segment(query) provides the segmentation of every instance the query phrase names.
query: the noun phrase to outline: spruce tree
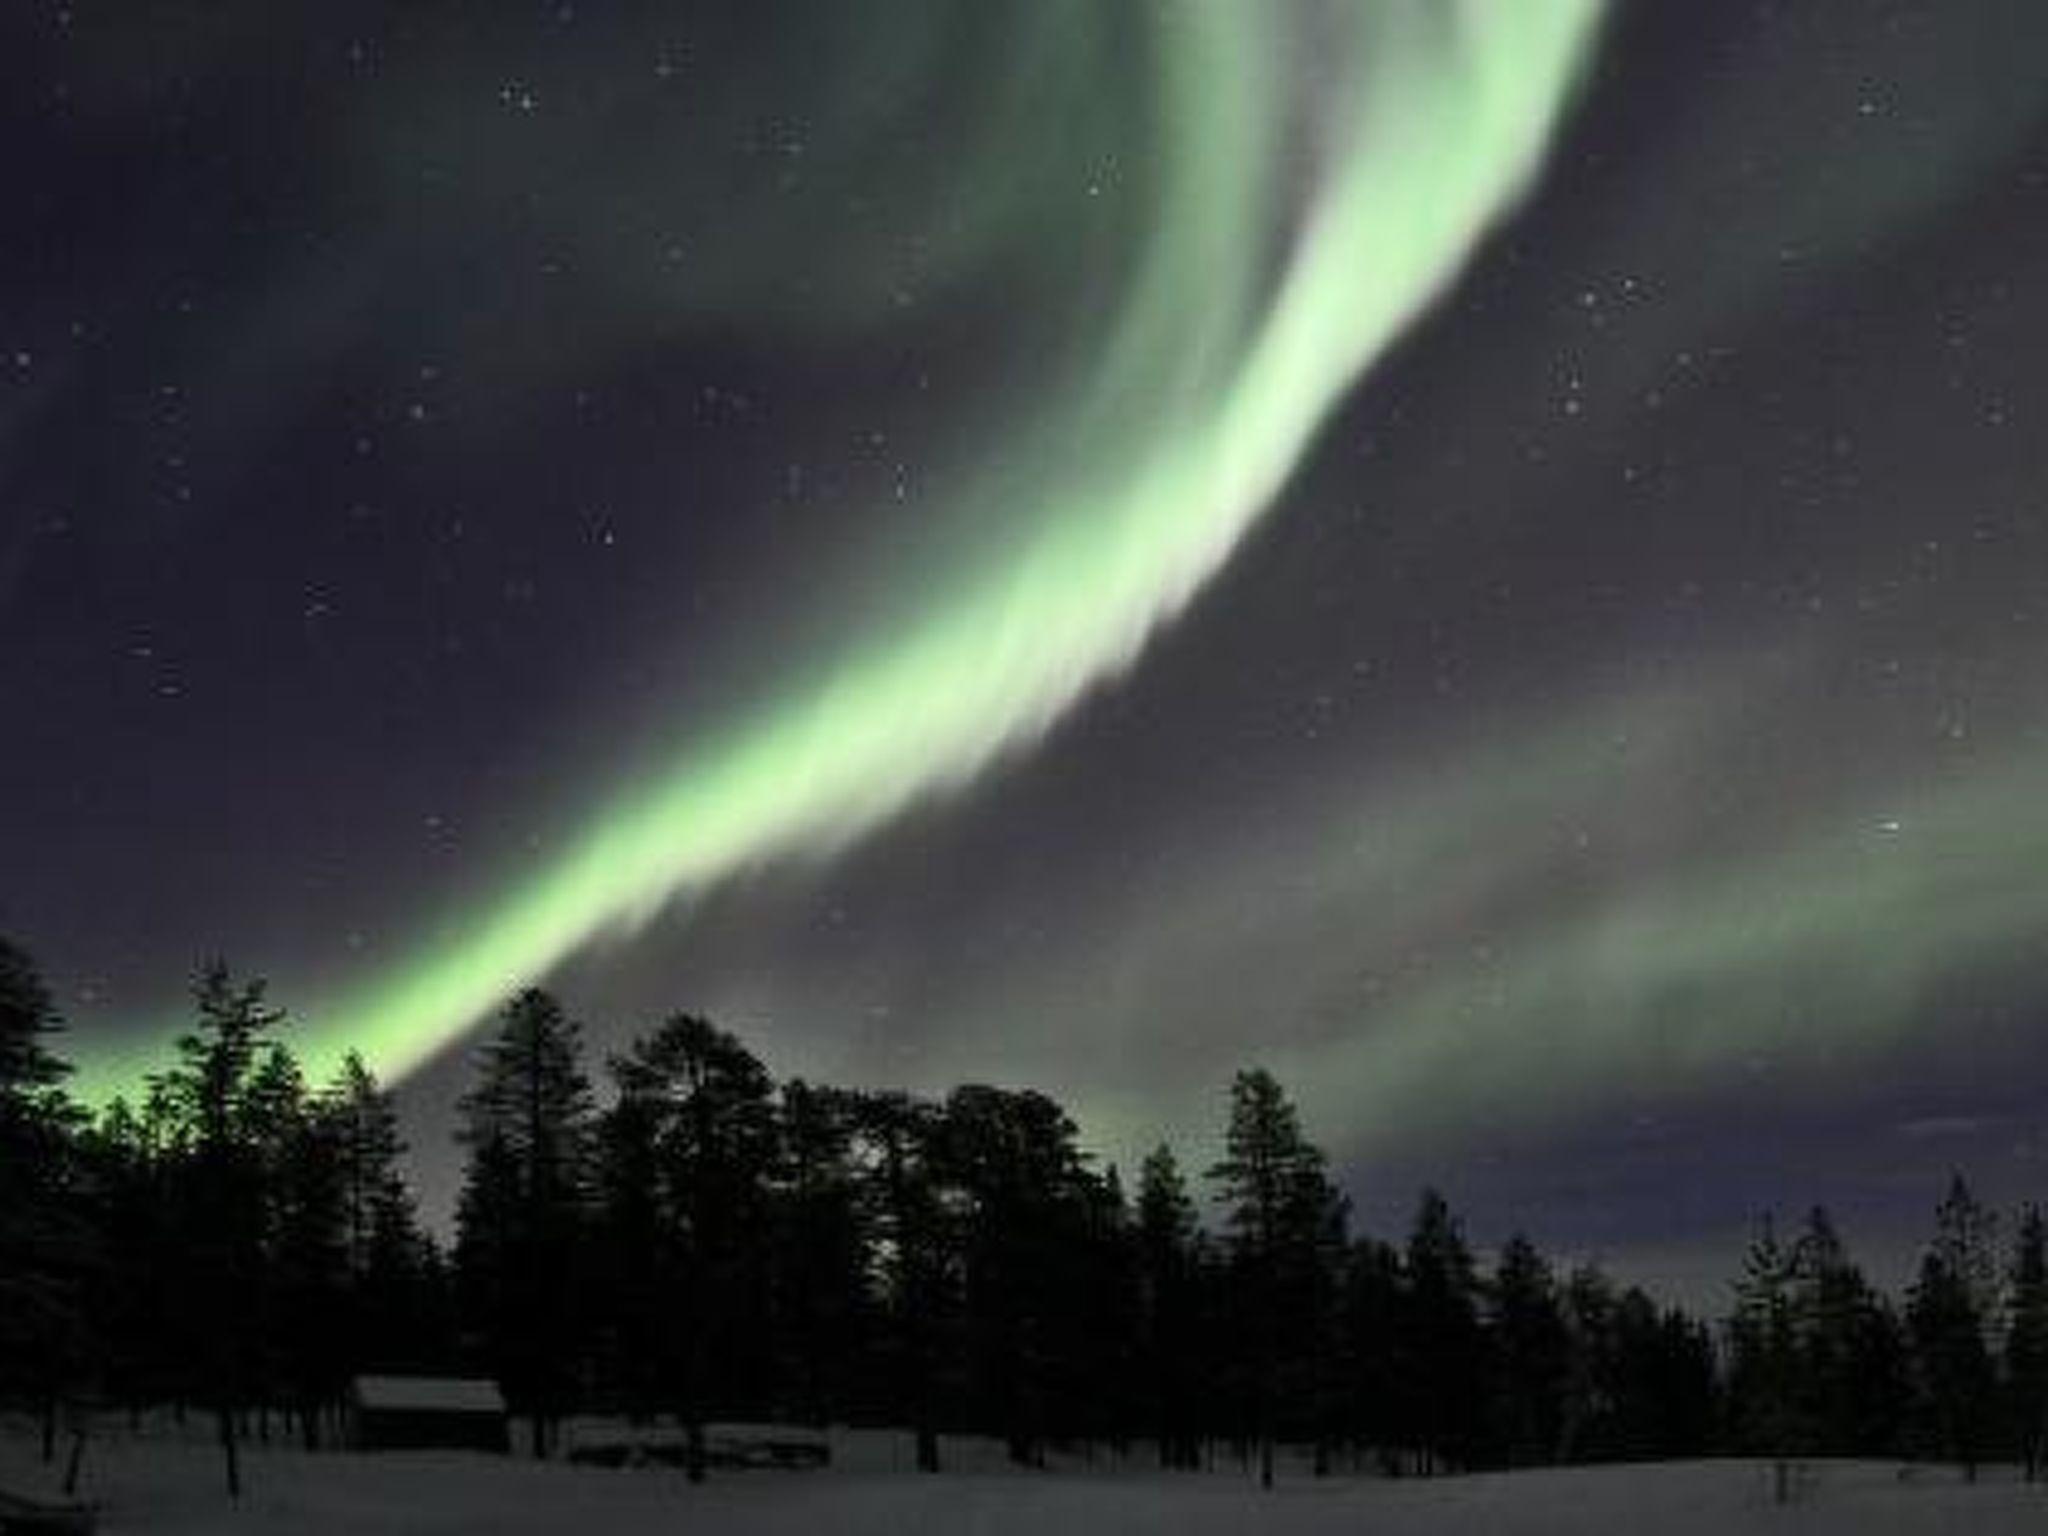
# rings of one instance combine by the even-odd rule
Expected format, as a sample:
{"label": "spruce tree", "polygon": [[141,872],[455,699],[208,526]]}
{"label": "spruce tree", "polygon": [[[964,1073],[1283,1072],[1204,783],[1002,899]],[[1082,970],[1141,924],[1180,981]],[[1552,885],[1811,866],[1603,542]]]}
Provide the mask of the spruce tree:
{"label": "spruce tree", "polygon": [[478,1058],[478,1080],[460,1102],[460,1140],[469,1153],[457,1216],[457,1267],[466,1311],[482,1328],[484,1350],[516,1411],[529,1415],[533,1455],[546,1455],[551,1426],[570,1403],[582,1330],[578,1281],[589,1203],[592,1103],[582,1066],[580,1028],[546,992],[528,988],[508,1002]]}
{"label": "spruce tree", "polygon": [[1594,1265],[1580,1265],[1569,1274],[1562,1288],[1561,1303],[1569,1344],[1561,1413],[1559,1459],[1568,1463],[1612,1455],[1618,1401],[1614,1317],[1618,1300],[1611,1280]]}
{"label": "spruce tree", "polygon": [[2037,1206],[2027,1206],[2018,1226],[2010,1269],[2004,1359],[2008,1415],[2013,1439],[2019,1448],[2028,1482],[2038,1480],[2048,1448],[2048,1226]]}
{"label": "spruce tree", "polygon": [[1340,1200],[1325,1175],[1325,1155],[1303,1135],[1294,1107],[1270,1072],[1256,1068],[1239,1072],[1232,1086],[1225,1158],[1208,1171],[1225,1209],[1232,1274],[1241,1298],[1248,1436],[1257,1448],[1261,1486],[1272,1486],[1275,1448],[1285,1403],[1313,1392],[1317,1352],[1327,1315],[1333,1235],[1341,1231]]}
{"label": "spruce tree", "polygon": [[1333,1353],[1344,1392],[1337,1411],[1344,1433],[1354,1447],[1369,1445],[1377,1449],[1384,1470],[1391,1474],[1400,1471],[1399,1452],[1411,1442],[1400,1385],[1405,1359],[1406,1282],[1399,1248],[1371,1237],[1359,1237],[1344,1257]]}
{"label": "spruce tree", "polygon": [[959,1197],[970,1415],[1004,1438],[1011,1459],[1022,1465],[1042,1465],[1045,1427],[1064,1362],[1083,1323],[1081,1274],[1090,1242],[1092,1184],[1077,1142],[1077,1128],[1054,1101],[1039,1093],[968,1084],[949,1095],[943,1120],[944,1176]]}
{"label": "spruce tree", "polygon": [[1405,1267],[1407,1282],[1405,1343],[1411,1355],[1404,1370],[1403,1396],[1427,1469],[1470,1466],[1478,1455],[1485,1388],[1485,1359],[1479,1319],[1477,1282],[1473,1259],[1447,1203],[1435,1190],[1424,1191],[1407,1245]]}
{"label": "spruce tree", "polygon": [[354,1359],[349,1316],[350,1288],[344,1214],[344,1172],[336,1126],[327,1103],[308,1094],[296,1064],[285,1051],[273,1048],[257,1080],[257,1099],[268,1102],[259,1122],[264,1157],[268,1234],[263,1295],[264,1317],[272,1339],[270,1374],[300,1418],[301,1435],[308,1450],[318,1445],[320,1419],[340,1404]]}
{"label": "spruce tree", "polygon": [[651,1097],[622,1095],[599,1117],[595,1139],[595,1237],[592,1267],[598,1301],[597,1343],[602,1369],[632,1423],[644,1423],[662,1408],[671,1377],[667,1362],[677,1351],[671,1339],[680,1326],[672,1311],[671,1278],[675,1264],[664,1205],[656,1146],[659,1112]]}
{"label": "spruce tree", "polygon": [[1825,1208],[1814,1207],[1790,1253],[1787,1276],[1795,1337],[1797,1414],[1811,1449],[1830,1455],[1883,1455],[1894,1449],[1897,1433],[1897,1403],[1905,1393],[1896,1325],[1880,1297],[1850,1257]]}
{"label": "spruce tree", "polygon": [[343,1306],[347,1356],[354,1370],[422,1369],[435,1365],[436,1345],[428,1244],[400,1166],[405,1151],[392,1098],[357,1052],[350,1051],[323,1096],[321,1114],[330,1131],[338,1167],[341,1239],[347,1296]]}
{"label": "spruce tree", "polygon": [[1745,1448],[1773,1459],[1775,1497],[1781,1503],[1790,1499],[1790,1460],[1808,1449],[1808,1427],[1804,1419],[1791,1255],[1777,1238],[1774,1219],[1767,1214],[1745,1256],[1743,1273],[1735,1283],[1736,1305],[1730,1324],[1730,1385],[1738,1438]]}
{"label": "spruce tree", "polygon": [[181,1336],[191,1341],[190,1380],[214,1408],[229,1494],[239,1498],[241,1482],[236,1414],[256,1385],[263,1313],[265,1246],[269,1223],[266,1206],[265,1151],[259,1132],[275,1094],[273,1082],[258,1082],[270,1033],[285,1015],[268,1003],[260,977],[237,983],[224,960],[203,967],[193,985],[196,1025],[178,1038],[176,1062],[152,1084],[153,1112],[169,1122],[169,1132],[187,1151],[173,1187],[180,1221],[187,1236],[171,1278],[180,1300]]}
{"label": "spruce tree", "polygon": [[781,1150],[772,1082],[764,1067],[731,1035],[692,1015],[676,1015],[614,1063],[621,1105],[650,1152],[662,1264],[659,1276],[668,1319],[649,1320],[648,1335],[658,1351],[659,1390],[687,1427],[690,1477],[701,1481],[705,1468],[704,1424],[713,1407],[758,1414],[773,1349],[770,1282],[771,1192]]}
{"label": "spruce tree", "polygon": [[40,1145],[53,1117],[61,1118],[62,1102],[53,1096],[72,1069],[50,1047],[63,1025],[53,1000],[28,953],[0,936],[0,1153],[8,1154],[0,1164],[0,1177],[9,1169],[21,1169],[42,1150]]}
{"label": "spruce tree", "polygon": [[1156,1438],[1159,1461],[1162,1467],[1192,1469],[1199,1461],[1194,1365],[1199,1355],[1199,1220],[1172,1150],[1162,1142],[1141,1163],[1135,1233],[1139,1287],[1139,1365],[1151,1429]]}
{"label": "spruce tree", "polygon": [[1505,1244],[1497,1262],[1491,1294],[1491,1341],[1497,1381],[1494,1397],[1501,1418],[1496,1432],[1501,1453],[1510,1466],[1542,1464],[1556,1457],[1560,1445],[1570,1340],[1550,1265],[1526,1237],[1517,1233]]}
{"label": "spruce tree", "polygon": [[90,1351],[83,1302],[89,1247],[73,1139],[79,1118],[61,1089],[71,1067],[50,1048],[62,1025],[56,1007],[27,953],[0,937],[0,1400],[30,1396],[42,1403],[46,1456],[52,1453],[57,1401],[69,1382],[81,1374]]}
{"label": "spruce tree", "polygon": [[1958,1175],[1937,1211],[1937,1229],[1909,1295],[1906,1318],[1912,1344],[1925,1436],[1932,1449],[1958,1462],[1972,1481],[1987,1450],[1994,1413],[1995,1375],[1988,1339],[1987,1296],[1996,1261],[1988,1249],[1994,1224]]}
{"label": "spruce tree", "polygon": [[853,1390],[852,1372],[875,1327],[867,1282],[867,1255],[854,1150],[857,1101],[844,1091],[795,1080],[781,1088],[782,1161],[777,1174],[775,1271],[786,1340],[786,1369],[802,1420],[820,1426],[846,1413]]}
{"label": "spruce tree", "polygon": [[883,1366],[890,1379],[892,1410],[911,1425],[916,1466],[922,1474],[940,1471],[939,1425],[943,1414],[945,1348],[957,1322],[960,1288],[955,1225],[941,1186],[943,1116],[936,1106],[899,1091],[857,1093],[853,1104],[857,1152],[887,1327]]}

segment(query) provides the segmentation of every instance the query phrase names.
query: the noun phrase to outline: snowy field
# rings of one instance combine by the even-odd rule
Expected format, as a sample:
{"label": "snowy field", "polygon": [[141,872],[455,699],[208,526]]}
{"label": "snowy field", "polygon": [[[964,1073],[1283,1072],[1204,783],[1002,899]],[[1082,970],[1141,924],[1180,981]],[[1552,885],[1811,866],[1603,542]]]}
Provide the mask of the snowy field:
{"label": "snowy field", "polygon": [[[1087,1536],[1107,1532],[1191,1536],[1231,1532],[1572,1536],[1607,1532],[1675,1536],[1754,1532],[1873,1533],[1966,1532],[1973,1536],[2048,1529],[2048,1488],[2023,1486],[2003,1471],[1972,1487],[1935,1468],[1903,1481],[1892,1464],[1822,1464],[1808,1469],[1793,1506],[1772,1507],[1767,1469],[1735,1461],[1497,1474],[1425,1482],[1291,1477],[1265,1495],[1232,1471],[1170,1477],[1149,1471],[1081,1468],[1031,1475],[1000,1470],[970,1447],[951,1447],[969,1467],[931,1479],[891,1469],[894,1436],[845,1445],[845,1463],[831,1471],[734,1473],[694,1489],[671,1471],[605,1471],[457,1453],[319,1454],[252,1447],[245,1460],[246,1493],[237,1508],[223,1498],[217,1455],[200,1443],[111,1439],[90,1452],[84,1490],[103,1507],[102,1530],[117,1533],[458,1533],[735,1533],[739,1536],[959,1532],[979,1536]],[[54,1492],[55,1478],[37,1463],[33,1443],[12,1435],[0,1444],[0,1488],[36,1495]]]}

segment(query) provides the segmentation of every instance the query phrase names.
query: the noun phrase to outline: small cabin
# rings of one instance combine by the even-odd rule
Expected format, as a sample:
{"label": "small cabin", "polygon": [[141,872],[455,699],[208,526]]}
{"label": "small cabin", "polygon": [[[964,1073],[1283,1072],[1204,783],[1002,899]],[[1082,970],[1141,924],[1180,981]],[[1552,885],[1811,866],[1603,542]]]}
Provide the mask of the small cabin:
{"label": "small cabin", "polygon": [[356,1378],[352,1388],[352,1441],[359,1450],[454,1448],[505,1452],[509,1447],[508,1417],[504,1399],[496,1383],[487,1379],[368,1375]]}

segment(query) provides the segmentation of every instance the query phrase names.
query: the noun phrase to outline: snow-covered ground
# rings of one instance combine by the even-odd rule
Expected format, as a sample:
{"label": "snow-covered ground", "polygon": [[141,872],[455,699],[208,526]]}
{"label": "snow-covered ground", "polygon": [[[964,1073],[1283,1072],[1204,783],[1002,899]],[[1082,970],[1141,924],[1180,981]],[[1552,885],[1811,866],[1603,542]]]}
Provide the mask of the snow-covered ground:
{"label": "snow-covered ground", "polygon": [[[1794,1505],[1772,1506],[1767,1468],[1736,1461],[1512,1473],[1422,1482],[1293,1476],[1265,1495],[1233,1471],[1171,1477],[1139,1468],[1080,1468],[1030,1475],[1001,1470],[968,1446],[951,1447],[967,1469],[930,1478],[891,1469],[893,1436],[846,1442],[841,1465],[824,1472],[731,1474],[694,1489],[672,1470],[606,1471],[458,1453],[316,1454],[252,1447],[245,1460],[246,1493],[239,1507],[226,1503],[217,1455],[198,1440],[110,1438],[89,1452],[85,1492],[101,1504],[108,1532],[334,1536],[385,1533],[567,1533],[578,1536],[686,1531],[738,1536],[891,1536],[930,1531],[993,1536],[1093,1536],[1099,1532],[1195,1536],[1254,1530],[1315,1536],[1360,1532],[1452,1536],[1589,1536],[1610,1532],[1670,1536],[1757,1532],[1852,1536],[1963,1531],[1975,1536],[2048,1529],[2048,1487],[2027,1487],[2001,1472],[1972,1487],[1935,1468],[1903,1481],[1891,1464],[1821,1464],[1808,1470]],[[33,1495],[52,1492],[56,1478],[37,1463],[33,1442],[11,1435],[0,1441],[0,1488]]]}

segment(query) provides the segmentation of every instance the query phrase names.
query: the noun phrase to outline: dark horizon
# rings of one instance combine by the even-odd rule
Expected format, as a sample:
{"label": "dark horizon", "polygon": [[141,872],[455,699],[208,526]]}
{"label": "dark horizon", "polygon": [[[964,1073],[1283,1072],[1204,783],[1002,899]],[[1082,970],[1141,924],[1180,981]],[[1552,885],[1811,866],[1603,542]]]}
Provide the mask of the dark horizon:
{"label": "dark horizon", "polygon": [[[1363,1231],[1284,1085],[1257,1066],[1235,1073],[1219,1160],[1189,1169],[1162,1141],[1127,1181],[1093,1164],[1067,1111],[1044,1094],[965,1084],[938,1098],[775,1079],[734,1035],[680,1012],[605,1062],[614,1093],[600,1102],[581,1026],[544,990],[519,991],[495,1017],[458,1106],[462,1185],[452,1243],[421,1229],[389,1095],[353,1052],[330,1083],[307,1079],[262,982],[212,964],[193,983],[191,1025],[143,1100],[84,1114],[66,1095],[61,1021],[29,955],[0,941],[0,1407],[35,1413],[46,1469],[69,1436],[62,1491],[72,1499],[97,1421],[113,1412],[141,1439],[146,1415],[212,1416],[228,1498],[242,1498],[244,1446],[280,1434],[310,1455],[397,1449],[509,1452],[514,1421],[533,1461],[707,1475],[828,1466],[834,1425],[909,1435],[919,1478],[948,1471],[947,1436],[998,1442],[1012,1467],[1046,1471],[1057,1456],[1141,1458],[1165,1475],[1203,1475],[1231,1456],[1264,1490],[1305,1455],[1311,1477],[1437,1478],[1475,1472],[1736,1456],[1771,1462],[1775,1503],[1794,1501],[1808,1457],[1952,1463],[1972,1486],[1985,1465],[2019,1463],[2029,1485],[2048,1467],[2048,1224],[2035,1204],[2007,1220],[1951,1178],[1909,1288],[1874,1287],[1825,1209],[1759,1225],[1741,1255],[1726,1316],[1703,1319],[1587,1265],[1554,1262],[1520,1233],[1484,1257],[1441,1192],[1425,1187],[1403,1236]],[[0,1518],[64,1518],[7,1493]]]}

